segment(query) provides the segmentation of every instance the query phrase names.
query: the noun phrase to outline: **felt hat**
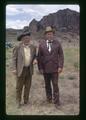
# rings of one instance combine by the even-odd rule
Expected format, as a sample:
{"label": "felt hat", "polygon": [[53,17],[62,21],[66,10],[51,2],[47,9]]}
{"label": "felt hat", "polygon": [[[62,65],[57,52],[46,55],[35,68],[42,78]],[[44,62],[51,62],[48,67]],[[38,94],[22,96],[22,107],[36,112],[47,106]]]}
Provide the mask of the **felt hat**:
{"label": "felt hat", "polygon": [[49,32],[51,32],[55,33],[55,32],[52,28],[51,26],[47,26],[45,30],[45,34]]}
{"label": "felt hat", "polygon": [[18,36],[17,39],[19,41],[21,41],[22,37],[26,36],[30,36],[31,35],[30,32],[24,32]]}

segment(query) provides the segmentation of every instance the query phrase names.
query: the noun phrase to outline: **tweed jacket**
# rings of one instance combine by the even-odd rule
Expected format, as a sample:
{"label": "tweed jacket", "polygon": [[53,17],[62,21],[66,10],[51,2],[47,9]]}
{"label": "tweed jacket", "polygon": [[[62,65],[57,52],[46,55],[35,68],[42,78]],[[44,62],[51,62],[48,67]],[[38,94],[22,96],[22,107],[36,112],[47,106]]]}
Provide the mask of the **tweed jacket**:
{"label": "tweed jacket", "polygon": [[[17,71],[17,76],[19,77],[21,75],[24,65],[25,62],[23,61],[25,60],[24,57],[25,57],[24,53],[24,49],[22,44],[19,44],[19,46],[16,46],[13,50],[12,63],[12,69]],[[30,66],[30,70],[31,76],[33,73],[33,60],[35,59],[36,55],[36,47],[32,45],[30,45],[31,57]]]}

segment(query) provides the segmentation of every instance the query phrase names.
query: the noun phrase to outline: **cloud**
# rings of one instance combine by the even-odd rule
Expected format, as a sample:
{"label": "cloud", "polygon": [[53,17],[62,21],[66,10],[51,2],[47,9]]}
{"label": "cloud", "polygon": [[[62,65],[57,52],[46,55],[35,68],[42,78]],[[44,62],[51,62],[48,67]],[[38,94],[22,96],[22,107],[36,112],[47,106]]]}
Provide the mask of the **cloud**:
{"label": "cloud", "polygon": [[6,15],[11,15],[12,16],[20,13],[19,12],[18,10],[17,10],[15,5],[7,5],[6,8]]}
{"label": "cloud", "polygon": [[47,14],[55,12],[59,10],[59,9],[63,9],[68,8],[78,11],[79,11],[79,6],[77,5],[54,5],[56,4],[48,5],[26,5],[28,4],[24,5],[20,5],[16,4],[18,5],[7,5],[6,8],[6,15],[10,15],[11,16],[19,14],[27,14],[28,12],[28,16],[30,14],[31,15],[35,15],[33,16],[38,18],[38,16],[41,17]]}
{"label": "cloud", "polygon": [[6,8],[6,27],[9,28],[7,27],[17,28],[21,28],[25,25],[29,25],[30,21],[35,18],[35,19],[39,21],[42,17],[49,14],[49,13],[53,13],[56,12],[61,9],[69,8],[71,9],[79,12],[79,5],[61,5],[51,4],[53,5],[49,4],[51,5],[47,4],[49,5],[43,4],[38,5],[40,4],[25,4],[27,5],[23,4],[25,5],[20,4],[14,5],[14,4],[12,5],[7,5]]}
{"label": "cloud", "polygon": [[28,21],[24,20],[23,21],[19,20],[14,21],[12,20],[8,20],[10,21],[6,21],[6,28],[10,28],[19,29],[23,29],[23,27],[28,25]]}

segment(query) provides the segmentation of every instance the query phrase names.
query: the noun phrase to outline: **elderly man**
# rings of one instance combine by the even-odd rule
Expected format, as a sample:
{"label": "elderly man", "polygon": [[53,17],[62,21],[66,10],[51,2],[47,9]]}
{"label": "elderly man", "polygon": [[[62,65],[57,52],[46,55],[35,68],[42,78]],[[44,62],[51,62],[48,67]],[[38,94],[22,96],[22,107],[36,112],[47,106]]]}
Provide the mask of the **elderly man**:
{"label": "elderly man", "polygon": [[13,60],[12,58],[13,63],[13,67],[12,71],[15,75],[16,73],[17,78],[16,89],[16,97],[18,105],[18,107],[21,107],[21,102],[22,90],[24,86],[24,104],[27,104],[28,103],[29,95],[31,84],[32,77],[33,71],[33,60],[35,59],[36,55],[36,50],[35,46],[31,45],[30,42],[30,33],[25,32],[23,33],[19,36],[18,36],[17,40],[20,41],[21,41],[21,43],[13,49]]}
{"label": "elderly man", "polygon": [[[45,40],[41,41],[40,45],[39,43],[38,58],[38,67],[40,72],[43,73],[44,78],[45,82],[45,87],[47,99],[47,100],[50,104],[52,101],[52,99],[54,103],[56,108],[60,105],[59,95],[59,91],[58,82],[59,73],[61,73],[63,69],[64,58],[63,51],[61,45],[58,40],[54,38],[54,33],[53,29],[49,26],[47,28],[46,26],[45,35]],[[51,84],[51,80],[52,82],[52,87]],[[53,90],[52,89],[53,86]],[[53,91],[53,95],[52,94]]]}

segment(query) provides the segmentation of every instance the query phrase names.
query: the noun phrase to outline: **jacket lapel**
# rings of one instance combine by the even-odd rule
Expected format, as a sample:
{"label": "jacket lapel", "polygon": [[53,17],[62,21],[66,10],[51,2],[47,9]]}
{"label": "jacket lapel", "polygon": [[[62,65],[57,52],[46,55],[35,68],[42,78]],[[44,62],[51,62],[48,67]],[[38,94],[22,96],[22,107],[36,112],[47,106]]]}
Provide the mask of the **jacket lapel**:
{"label": "jacket lapel", "polygon": [[22,56],[25,57],[24,53],[24,49],[23,45],[21,45],[20,50]]}
{"label": "jacket lapel", "polygon": [[20,54],[22,57],[23,63],[25,63],[25,58],[24,49],[23,45],[20,45]]}
{"label": "jacket lapel", "polygon": [[51,45],[51,52],[48,51],[46,40],[44,42],[44,48],[48,54],[54,53],[53,52],[55,49],[56,44],[54,43],[56,43],[54,39]]}
{"label": "jacket lapel", "polygon": [[30,44],[29,49],[30,47],[30,53],[32,59],[33,51],[32,46]]}
{"label": "jacket lapel", "polygon": [[53,53],[56,49],[55,48],[56,44],[54,39],[51,45],[51,53]]}
{"label": "jacket lapel", "polygon": [[44,42],[44,49],[49,53],[47,46],[46,39]]}

